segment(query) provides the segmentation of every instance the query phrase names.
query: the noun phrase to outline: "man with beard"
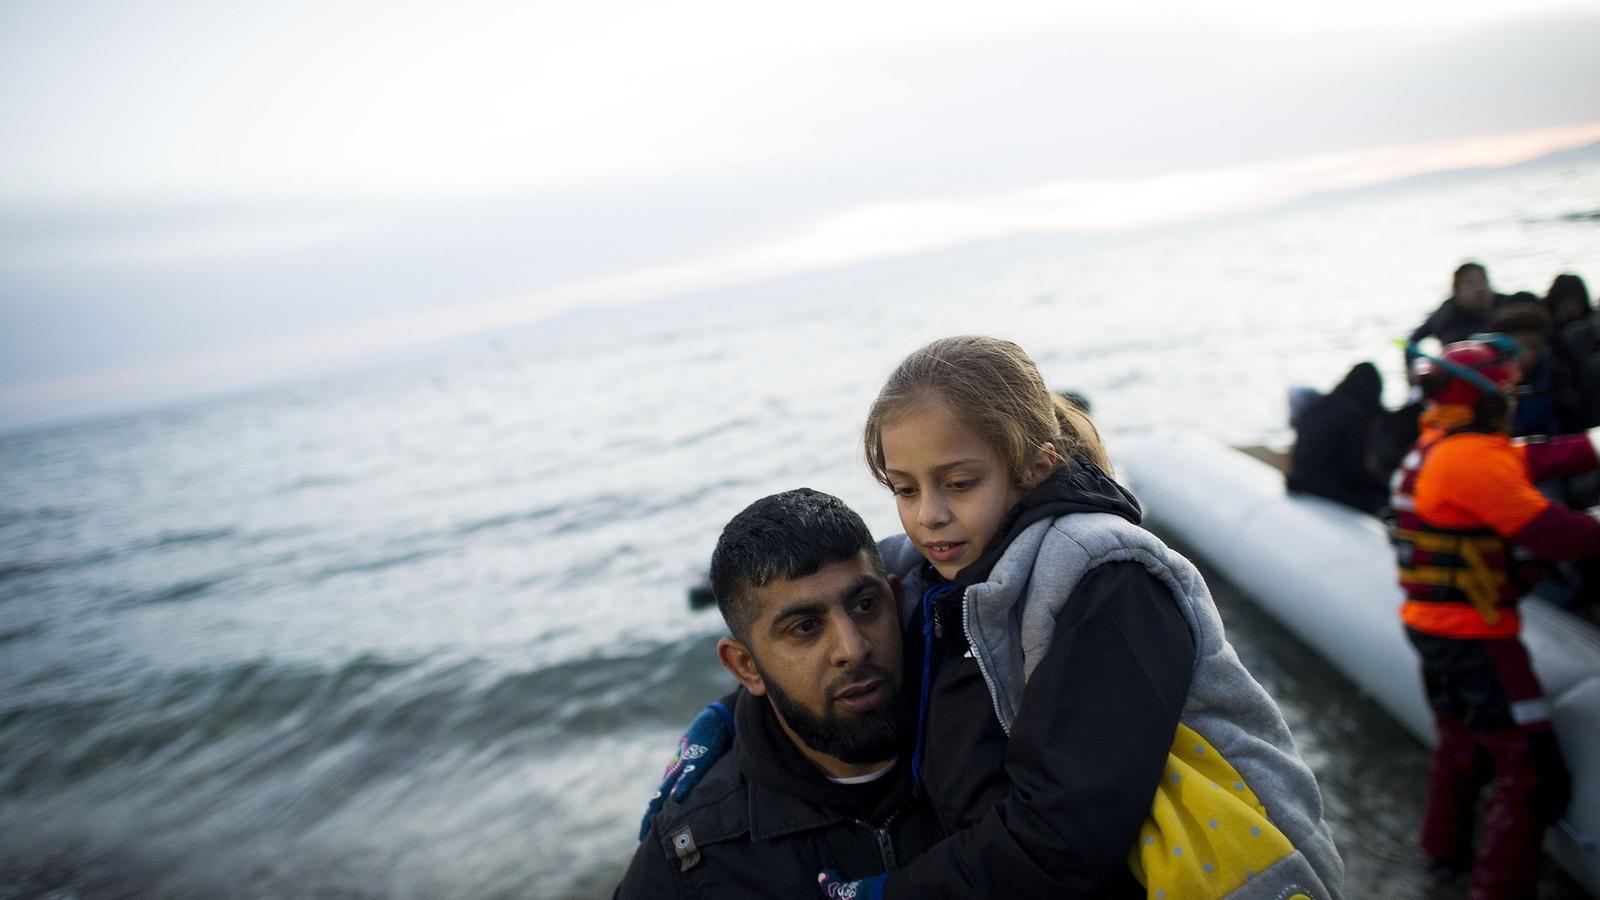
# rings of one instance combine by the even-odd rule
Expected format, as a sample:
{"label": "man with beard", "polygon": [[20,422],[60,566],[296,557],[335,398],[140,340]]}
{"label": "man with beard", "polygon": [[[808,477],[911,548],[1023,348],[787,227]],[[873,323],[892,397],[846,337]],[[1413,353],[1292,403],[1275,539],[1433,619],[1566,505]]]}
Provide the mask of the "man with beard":
{"label": "man with beard", "polygon": [[814,897],[817,872],[825,869],[856,879],[893,869],[942,837],[932,810],[914,794],[908,757],[909,707],[902,695],[902,645],[898,610],[899,580],[887,578],[876,547],[863,521],[839,499],[807,488],[760,499],[728,522],[712,557],[711,578],[718,605],[732,635],[718,642],[718,658],[743,686],[733,704],[734,745],[705,772],[691,796],[680,803],[667,798],[655,813],[616,895],[619,900],[665,897]]}

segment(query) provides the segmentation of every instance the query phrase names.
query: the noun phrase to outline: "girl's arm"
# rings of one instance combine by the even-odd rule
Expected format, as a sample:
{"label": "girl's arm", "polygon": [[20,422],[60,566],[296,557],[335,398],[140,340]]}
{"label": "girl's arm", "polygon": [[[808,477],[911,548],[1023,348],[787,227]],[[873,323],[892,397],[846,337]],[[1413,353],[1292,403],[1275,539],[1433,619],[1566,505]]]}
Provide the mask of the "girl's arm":
{"label": "girl's arm", "polygon": [[[938,897],[1104,897],[1120,888],[1137,888],[1128,867],[1129,852],[1150,809],[1187,694],[1195,657],[1193,637],[1171,593],[1137,563],[1119,562],[1096,567],[1079,584],[1057,620],[1052,647],[1031,676],[1009,738],[1006,768],[1012,786],[1004,800],[966,831],[952,835],[888,877],[885,900]],[[959,753],[959,748],[940,748],[939,753]]]}

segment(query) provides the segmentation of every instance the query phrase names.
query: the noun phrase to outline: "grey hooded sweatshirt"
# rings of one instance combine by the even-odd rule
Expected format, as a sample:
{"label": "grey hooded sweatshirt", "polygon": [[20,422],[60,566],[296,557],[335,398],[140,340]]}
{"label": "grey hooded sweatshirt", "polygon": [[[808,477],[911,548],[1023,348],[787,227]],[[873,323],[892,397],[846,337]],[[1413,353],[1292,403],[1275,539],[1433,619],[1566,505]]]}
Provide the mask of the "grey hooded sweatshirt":
{"label": "grey hooded sweatshirt", "polygon": [[[991,568],[974,583],[958,577],[960,626],[992,702],[992,713],[1007,735],[1032,734],[1023,712],[1050,708],[1051,696],[1033,696],[1024,704],[1032,676],[1058,639],[1058,622],[1066,622],[1083,603],[1114,607],[1119,598],[1105,596],[1107,589],[1170,598],[1193,638],[1193,666],[1179,719],[1222,755],[1265,806],[1267,817],[1291,842],[1295,850],[1226,895],[1244,900],[1288,897],[1299,891],[1313,898],[1339,898],[1342,892],[1343,866],[1323,817],[1321,796],[1313,774],[1299,756],[1287,725],[1273,700],[1244,667],[1229,643],[1208,589],[1194,566],[1138,525],[1138,504],[1096,467],[1073,464],[1050,480],[1055,506],[1075,511],[1018,522]],[[936,896],[954,880],[981,891],[996,876],[978,871],[992,854],[958,835],[937,846],[888,880],[885,897]],[[906,582],[904,619],[911,622],[933,575],[908,537],[901,535],[879,543],[887,570]],[[971,834],[1004,835],[1003,855],[1012,855],[1048,829],[1022,815],[1038,798],[1017,795],[1013,792]],[[1047,746],[1006,754],[1010,781],[1069,793],[1084,773],[1049,771],[1064,761]],[[1070,893],[1070,876],[1047,892],[1056,896]],[[1035,860],[1050,858],[1047,850],[1032,855]],[[1043,771],[1017,771],[1019,764]]]}

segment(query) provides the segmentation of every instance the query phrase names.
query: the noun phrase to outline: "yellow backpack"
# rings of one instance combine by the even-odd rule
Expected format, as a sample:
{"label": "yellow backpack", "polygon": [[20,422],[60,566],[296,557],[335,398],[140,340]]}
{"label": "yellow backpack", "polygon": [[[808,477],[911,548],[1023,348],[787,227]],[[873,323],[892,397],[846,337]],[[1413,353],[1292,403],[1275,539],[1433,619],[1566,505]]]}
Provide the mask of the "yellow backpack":
{"label": "yellow backpack", "polygon": [[[1151,811],[1129,856],[1130,867],[1152,900],[1182,900],[1226,897],[1274,866],[1298,854],[1288,838],[1268,820],[1265,808],[1233,766],[1203,737],[1180,722]],[[1272,894],[1282,900],[1325,900],[1310,888],[1291,879]]]}

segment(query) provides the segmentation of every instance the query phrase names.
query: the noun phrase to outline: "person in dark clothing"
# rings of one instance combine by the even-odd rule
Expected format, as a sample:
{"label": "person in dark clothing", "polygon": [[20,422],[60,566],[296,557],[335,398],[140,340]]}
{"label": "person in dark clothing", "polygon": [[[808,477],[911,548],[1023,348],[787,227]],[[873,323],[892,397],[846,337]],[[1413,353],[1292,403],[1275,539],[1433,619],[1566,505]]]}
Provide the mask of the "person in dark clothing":
{"label": "person in dark clothing", "polygon": [[1409,341],[1414,344],[1433,336],[1443,345],[1466,339],[1471,334],[1486,331],[1495,308],[1507,299],[1492,292],[1485,267],[1475,262],[1467,262],[1458,267],[1453,274],[1451,295],[1411,333]]}
{"label": "person in dark clothing", "polygon": [[1551,348],[1563,358],[1576,383],[1579,402],[1578,420],[1574,427],[1585,428],[1600,426],[1600,315],[1593,309],[1588,289],[1581,277],[1568,273],[1556,277],[1544,301],[1555,323],[1555,336]]}
{"label": "person in dark clothing", "polygon": [[[766,497],[739,514],[726,526],[712,559],[712,585],[732,636],[718,642],[719,658],[743,685],[733,702],[733,746],[708,766],[691,797],[665,800],[654,812],[625,877],[615,892],[616,900],[668,898],[815,897],[815,873],[827,868],[859,877],[894,869],[943,837],[930,806],[915,793],[907,754],[909,713],[903,697],[898,581],[887,578],[876,547],[862,520],[838,499],[806,488]],[[702,759],[705,747],[688,755]]]}
{"label": "person in dark clothing", "polygon": [[[1453,345],[1418,368],[1428,404],[1422,437],[1395,480],[1392,536],[1403,595],[1400,617],[1420,657],[1423,682],[1439,738],[1432,753],[1420,844],[1439,876],[1471,870],[1470,897],[1487,899],[1535,897],[1543,831],[1556,821],[1568,797],[1569,777],[1550,719],[1550,708],[1521,639],[1520,599],[1537,576],[1541,564],[1600,554],[1600,520],[1547,499],[1533,485],[1537,479],[1594,470],[1598,461],[1594,436],[1575,435],[1514,444],[1507,431],[1521,348],[1500,333]],[[1473,849],[1478,794],[1489,785],[1477,850]]]}
{"label": "person in dark clothing", "polygon": [[1286,478],[1288,491],[1320,496],[1375,515],[1387,501],[1386,473],[1382,472],[1373,456],[1375,431],[1384,412],[1380,399],[1382,384],[1377,368],[1367,361],[1355,365],[1332,392],[1315,399],[1291,423],[1297,432]]}
{"label": "person in dark clothing", "polygon": [[1535,299],[1511,302],[1494,314],[1491,331],[1507,334],[1522,347],[1517,362],[1522,376],[1516,388],[1517,398],[1511,417],[1510,433],[1513,437],[1568,434],[1583,430],[1582,422],[1585,418],[1578,381],[1568,365],[1565,355],[1551,350],[1552,318],[1546,307]]}
{"label": "person in dark clothing", "polygon": [[1577,274],[1563,273],[1554,279],[1543,301],[1552,316],[1555,327],[1558,331],[1571,323],[1587,318],[1593,313],[1589,292],[1585,283]]}
{"label": "person in dark clothing", "polygon": [[[956,337],[934,342],[907,357],[889,378],[869,413],[864,439],[869,468],[892,493],[905,533],[879,544],[886,570],[904,583],[902,616],[922,645],[916,739],[910,767],[946,830],[959,829],[896,870],[864,877],[827,869],[813,882],[826,897],[901,900],[908,898],[1222,896],[1338,898],[1344,870],[1326,824],[1316,780],[1297,752],[1281,713],[1227,643],[1219,614],[1194,567],[1141,527],[1137,501],[1106,474],[1110,463],[1084,410],[1049,392],[1034,363],[1016,344],[990,338]],[[1195,767],[1214,764],[1216,775],[1201,775]],[[1184,791],[1206,783],[1217,790]]]}
{"label": "person in dark clothing", "polygon": [[[902,869],[872,880],[823,879],[827,895],[900,898],[1223,896],[1248,882],[1259,895],[1337,897],[1343,869],[1321,816],[1321,796],[1274,703],[1237,661],[1199,576],[1188,563],[1140,527],[1137,501],[1105,474],[1110,466],[1093,424],[1082,410],[1050,395],[1032,359],[1010,341],[956,336],[933,342],[905,358],[875,400],[863,435],[873,476],[892,491],[905,532],[880,544],[888,571],[902,575],[924,637],[923,693],[913,767],[950,836]],[[1251,831],[1229,815],[1230,792],[1164,797],[1162,787],[1182,781],[1171,747],[1189,756],[1231,761],[1238,774],[1225,780],[1238,791],[1259,783],[1272,818]],[[1278,849],[1270,862],[1200,857],[1197,841],[1236,830],[1249,834],[1277,832]],[[1151,807],[1183,810],[1169,819]]]}

